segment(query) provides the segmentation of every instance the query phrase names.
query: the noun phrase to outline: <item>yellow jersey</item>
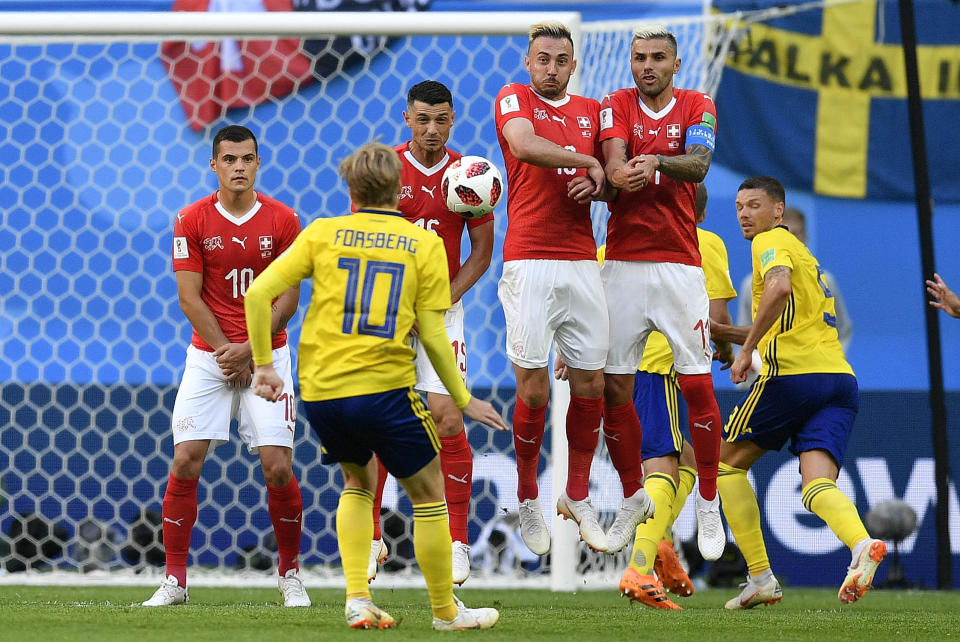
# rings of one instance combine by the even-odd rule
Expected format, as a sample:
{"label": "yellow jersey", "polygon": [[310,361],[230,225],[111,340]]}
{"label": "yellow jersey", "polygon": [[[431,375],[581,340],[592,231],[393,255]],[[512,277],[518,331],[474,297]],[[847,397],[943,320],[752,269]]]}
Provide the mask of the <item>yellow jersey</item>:
{"label": "yellow jersey", "polygon": [[[729,272],[729,262],[726,248],[721,238],[714,233],[697,227],[697,233],[703,268],[705,275],[708,299],[731,299],[737,296]],[[653,331],[648,336],[639,370],[655,374],[668,375],[673,367],[673,358],[672,351],[666,338],[661,332]],[[602,264],[605,254],[605,245],[598,249],[598,259]]]}
{"label": "yellow jersey", "polygon": [[[418,310],[447,310],[451,304],[446,254],[441,238],[406,221],[397,210],[369,208],[350,215],[315,220],[296,239],[293,244],[258,277],[270,291],[282,291],[312,275],[312,298],[300,335],[298,373],[302,400],[319,401],[383,392],[416,384],[415,353],[407,339]],[[262,361],[262,346],[254,346],[255,361]]]}
{"label": "yellow jersey", "polygon": [[752,241],[753,284],[752,317],[755,318],[764,286],[764,278],[769,270],[777,266],[790,267],[792,291],[786,307],[780,317],[757,343],[763,362],[762,375],[767,376],[820,373],[837,373],[854,374],[844,355],[838,337],[834,299],[821,267],[805,245],[784,227],[779,226],[771,230],[757,234]]}

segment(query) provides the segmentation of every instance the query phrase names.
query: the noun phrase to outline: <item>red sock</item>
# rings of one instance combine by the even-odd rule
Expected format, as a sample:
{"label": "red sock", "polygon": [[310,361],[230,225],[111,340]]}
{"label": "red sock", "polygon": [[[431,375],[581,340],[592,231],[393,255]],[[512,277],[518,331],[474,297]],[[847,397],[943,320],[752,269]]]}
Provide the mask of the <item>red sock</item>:
{"label": "red sock", "polygon": [[515,449],[518,478],[518,498],[520,502],[538,497],[537,471],[541,446],[544,432],[546,405],[535,409],[529,408],[517,395],[513,419],[513,438]]}
{"label": "red sock", "polygon": [[445,496],[449,520],[451,540],[468,543],[468,521],[472,488],[473,456],[465,430],[461,430],[457,435],[449,437],[440,437],[441,444],[440,459],[444,481]]}
{"label": "red sock", "polygon": [[620,477],[624,497],[630,497],[641,488],[643,475],[641,454],[642,434],[641,425],[635,409],[631,402],[617,406],[605,406],[603,412],[605,442],[612,462]]}
{"label": "red sock", "polygon": [[678,375],[677,379],[688,408],[690,434],[698,469],[699,483],[699,491],[702,497],[709,500],[716,497],[716,485],[722,426],[722,421],[718,405],[715,398],[712,377],[709,373],[698,375]]}
{"label": "red sock", "polygon": [[281,487],[274,487],[267,485],[268,497],[268,507],[278,546],[278,572],[283,577],[289,569],[298,569],[298,559],[300,547],[303,507],[301,493],[295,475],[289,483]]}
{"label": "red sock", "polygon": [[373,504],[373,523],[374,525],[373,540],[377,540],[382,539],[381,524],[381,510],[383,494],[388,472],[380,460],[374,455],[377,461],[378,477],[377,486]]}
{"label": "red sock", "polygon": [[589,493],[589,480],[591,467],[599,437],[599,427],[603,411],[603,400],[571,396],[566,417],[566,433],[568,444],[568,468],[566,490],[567,496],[576,502],[585,499]]}
{"label": "red sock", "polygon": [[166,560],[166,574],[175,576],[181,588],[186,586],[186,570],[192,529],[197,517],[197,509],[198,505],[197,492],[198,479],[182,479],[175,477],[171,472],[165,492],[162,507],[162,531]]}

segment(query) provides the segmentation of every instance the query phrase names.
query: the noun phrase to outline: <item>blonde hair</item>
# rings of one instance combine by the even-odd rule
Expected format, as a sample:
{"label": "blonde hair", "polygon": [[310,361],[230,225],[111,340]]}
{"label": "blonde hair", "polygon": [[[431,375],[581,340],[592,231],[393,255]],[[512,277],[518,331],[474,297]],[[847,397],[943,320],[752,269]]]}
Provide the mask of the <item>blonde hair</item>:
{"label": "blonde hair", "polygon": [[565,39],[570,42],[572,50],[573,48],[573,40],[572,35],[568,27],[559,21],[545,21],[532,25],[529,30],[528,53],[529,53],[535,40],[541,37],[560,39]]}
{"label": "blonde hair", "polygon": [[645,27],[641,27],[635,30],[631,42],[631,49],[638,40],[655,40],[662,39],[668,42],[674,56],[676,57],[678,52],[678,47],[675,35],[662,25],[650,25]]}
{"label": "blonde hair", "polygon": [[400,185],[401,163],[398,155],[390,146],[377,142],[371,142],[364,145],[351,154],[340,163],[338,173],[347,183],[352,198],[357,206],[381,206],[386,205],[395,206]]}

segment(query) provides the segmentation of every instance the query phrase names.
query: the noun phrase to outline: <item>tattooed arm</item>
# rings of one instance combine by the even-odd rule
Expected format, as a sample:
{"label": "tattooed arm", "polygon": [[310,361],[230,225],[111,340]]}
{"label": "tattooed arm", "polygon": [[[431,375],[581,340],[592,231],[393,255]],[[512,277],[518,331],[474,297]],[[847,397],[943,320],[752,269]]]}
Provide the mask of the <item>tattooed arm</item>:
{"label": "tattooed arm", "polygon": [[744,328],[747,332],[742,343],[743,347],[731,368],[731,380],[735,383],[739,383],[745,380],[751,364],[752,351],[757,348],[759,341],[780,317],[787,305],[792,294],[791,270],[788,266],[777,265],[769,269],[764,277],[764,287],[758,306],[757,312],[752,325]]}
{"label": "tattooed arm", "polygon": [[706,176],[712,160],[712,151],[704,145],[695,144],[687,147],[685,154],[677,156],[665,156],[659,155],[655,157],[658,171],[675,180],[697,183],[702,182]]}

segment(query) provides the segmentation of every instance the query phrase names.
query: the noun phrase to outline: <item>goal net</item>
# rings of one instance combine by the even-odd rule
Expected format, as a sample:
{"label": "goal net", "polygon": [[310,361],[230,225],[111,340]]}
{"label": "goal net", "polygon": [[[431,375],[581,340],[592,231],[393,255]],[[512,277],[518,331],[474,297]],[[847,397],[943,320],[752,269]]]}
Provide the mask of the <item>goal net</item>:
{"label": "goal net", "polygon": [[[627,52],[634,23],[580,23],[577,14],[115,14],[6,14],[0,22],[0,247],[0,289],[4,294],[0,316],[0,546],[0,581],[109,580],[153,583],[161,572],[160,509],[172,454],[169,420],[191,330],[179,308],[170,259],[173,216],[181,207],[217,189],[208,165],[212,132],[226,123],[242,123],[258,134],[263,160],[257,188],[295,208],[305,222],[350,211],[347,192],[335,173],[339,159],[371,138],[395,144],[408,139],[401,115],[408,87],[430,77],[451,87],[457,115],[449,144],[457,150],[502,161],[494,130],[492,99],[504,83],[529,80],[523,66],[528,25],[552,16],[568,23],[578,35],[578,93],[595,97],[631,83]],[[516,479],[511,437],[467,422],[475,459],[470,529],[475,583],[529,581],[544,584],[551,567],[586,573],[621,570],[624,558],[594,555],[556,528],[553,561],[530,555],[517,533]],[[235,441],[210,451],[199,486],[199,513],[191,544],[192,581],[231,577],[272,582],[275,547],[259,463]],[[333,468],[319,464],[319,443],[303,420],[298,422],[293,465],[304,495],[302,564],[315,581],[340,581],[334,514],[342,480]],[[511,415],[516,385],[504,351],[504,322],[495,291],[502,260],[496,251],[490,269],[465,297],[470,388]],[[677,86],[715,89],[727,48],[740,31],[739,15],[656,20],[677,33],[683,64]],[[391,552],[383,581],[413,576],[411,505],[391,478],[384,499],[383,531]],[[595,460],[592,495],[605,519],[612,520],[621,498],[619,483],[602,445]],[[541,466],[541,497],[554,497],[549,438]],[[310,291],[305,283],[300,311],[289,325],[294,348]],[[498,248],[506,226],[505,205],[496,210]],[[595,227],[602,242],[606,217],[598,209]],[[693,522],[680,520],[687,537]]]}

